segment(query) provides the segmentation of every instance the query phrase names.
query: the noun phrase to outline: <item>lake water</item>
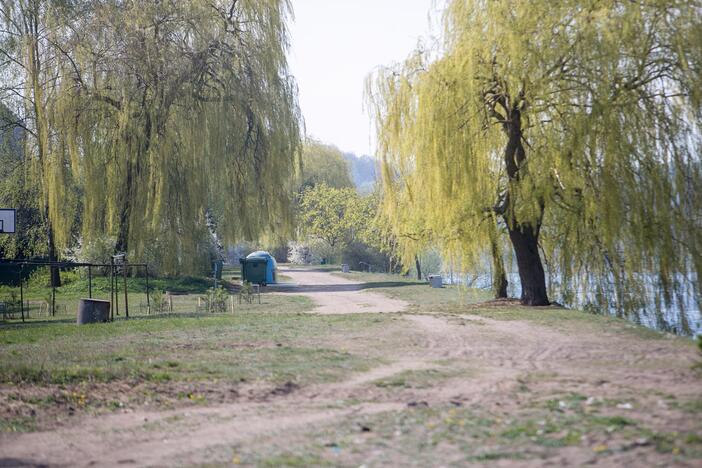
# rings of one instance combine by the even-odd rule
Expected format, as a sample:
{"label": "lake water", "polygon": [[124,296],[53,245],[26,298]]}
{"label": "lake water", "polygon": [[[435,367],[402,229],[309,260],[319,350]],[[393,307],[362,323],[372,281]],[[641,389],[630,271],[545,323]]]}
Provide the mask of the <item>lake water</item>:
{"label": "lake water", "polygon": [[[691,291],[676,298],[668,305],[655,306],[656,287],[653,280],[647,286],[647,296],[644,301],[647,305],[626,318],[649,328],[685,335],[702,335],[702,316],[696,299]],[[485,274],[469,277],[465,275],[454,274],[452,279],[448,272],[443,272],[444,276],[448,282],[455,284],[462,284],[487,290],[491,290],[491,274]],[[567,307],[580,309],[584,308],[586,304],[595,302],[592,293],[577,291],[575,299],[567,303],[561,295],[557,294],[549,299],[563,304]],[[509,283],[508,292],[509,297],[519,297],[521,293],[521,283],[517,272],[512,272],[507,275]],[[616,317],[617,313],[615,308],[603,311]]]}

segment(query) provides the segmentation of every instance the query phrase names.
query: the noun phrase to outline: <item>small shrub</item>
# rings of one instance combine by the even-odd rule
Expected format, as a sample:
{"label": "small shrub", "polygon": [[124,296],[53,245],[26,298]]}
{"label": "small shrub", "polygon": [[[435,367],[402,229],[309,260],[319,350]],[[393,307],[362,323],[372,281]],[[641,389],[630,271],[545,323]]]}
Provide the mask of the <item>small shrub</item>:
{"label": "small shrub", "polygon": [[210,288],[208,292],[206,300],[207,300],[209,312],[222,312],[226,311],[226,301],[228,297],[228,293],[222,286],[215,288]]}
{"label": "small shrub", "polygon": [[150,297],[153,310],[157,313],[161,313],[167,310],[168,306],[165,295],[161,289],[155,289],[150,293]]}
{"label": "small shrub", "polygon": [[37,269],[33,271],[28,280],[27,284],[30,289],[35,288],[39,289],[46,288],[50,283],[50,269],[47,267],[43,267]]}

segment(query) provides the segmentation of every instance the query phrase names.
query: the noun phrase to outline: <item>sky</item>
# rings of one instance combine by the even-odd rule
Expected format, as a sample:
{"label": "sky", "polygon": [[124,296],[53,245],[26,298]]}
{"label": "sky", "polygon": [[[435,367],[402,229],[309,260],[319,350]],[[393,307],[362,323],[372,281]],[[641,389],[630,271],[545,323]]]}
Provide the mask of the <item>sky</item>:
{"label": "sky", "polygon": [[364,111],[364,89],[366,77],[380,66],[386,66],[406,59],[417,45],[420,38],[430,36],[430,11],[436,19],[436,5],[441,3],[431,0],[292,0],[295,18],[290,25],[291,33],[290,68],[298,83],[300,104],[305,120],[307,135],[336,146],[345,152],[373,155],[374,149],[373,126],[368,113]]}

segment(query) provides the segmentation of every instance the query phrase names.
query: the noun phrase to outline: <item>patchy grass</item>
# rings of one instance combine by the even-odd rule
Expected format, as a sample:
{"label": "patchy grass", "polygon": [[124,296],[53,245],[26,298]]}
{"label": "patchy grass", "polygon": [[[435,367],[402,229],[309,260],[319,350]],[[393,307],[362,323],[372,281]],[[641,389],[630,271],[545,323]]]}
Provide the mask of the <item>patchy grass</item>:
{"label": "patchy grass", "polygon": [[440,369],[430,369],[410,370],[404,371],[387,378],[377,380],[372,383],[376,386],[383,388],[403,388],[408,389],[412,388],[419,389],[423,389],[430,388],[446,380],[456,376],[467,377],[472,374],[470,371],[459,368],[442,368]]}
{"label": "patchy grass", "polygon": [[[428,466],[436,464],[438,453],[442,464],[448,466],[479,462],[486,463],[498,460],[539,460],[555,462],[563,458],[562,448],[569,447],[569,459],[587,463],[617,464],[617,455],[632,450],[653,451],[670,463],[685,460],[696,460],[702,457],[702,438],[694,431],[658,431],[642,422],[619,416],[594,413],[569,413],[547,408],[513,410],[508,415],[478,407],[460,407],[440,405],[436,407],[417,407],[371,415],[349,417],[330,426],[314,429],[299,439],[304,442],[294,446],[278,444],[272,440],[264,453],[244,450],[238,455],[243,463],[259,465],[269,460],[279,461],[281,466],[294,466],[294,460],[315,460],[314,465],[355,466],[367,465]],[[572,395],[563,395],[558,400],[570,400]]]}
{"label": "patchy grass", "polygon": [[[581,311],[556,307],[527,307],[519,305],[516,301],[493,302],[489,291],[448,285],[440,289],[433,289],[425,282],[419,282],[413,279],[399,275],[353,272],[347,274],[334,272],[336,276],[364,282],[364,289],[384,294],[390,297],[407,301],[412,305],[408,311],[418,313],[438,313],[454,315],[472,315],[498,320],[515,320],[524,321],[565,331],[584,326],[595,332],[607,332],[628,334],[642,339],[655,340],[673,336],[631,322],[621,318],[592,314]],[[679,341],[687,343],[688,338],[678,338]]]}
{"label": "patchy grass", "polygon": [[27,431],[53,425],[45,413],[61,418],[79,411],[111,411],[134,405],[147,404],[157,407],[171,407],[179,401],[183,404],[207,404],[236,400],[241,390],[257,398],[290,393],[310,384],[337,381],[382,362],[377,356],[338,348],[334,343],[339,336],[369,333],[387,326],[394,319],[374,316],[318,316],[304,313],[312,307],[308,298],[290,295],[266,295],[263,305],[247,305],[234,314],[178,315],[119,320],[112,323],[78,326],[72,323],[40,322],[4,326],[0,338],[0,413],[3,422],[0,431]]}
{"label": "patchy grass", "polygon": [[28,416],[17,416],[19,417],[4,418],[0,418],[0,433],[5,432],[32,432],[36,430],[36,421],[34,417]]}
{"label": "patchy grass", "polygon": [[[587,326],[592,332],[622,333],[634,336],[641,339],[654,340],[674,337],[671,335],[636,324],[622,318],[588,313],[582,311],[557,307],[527,307],[519,305],[515,300],[502,303],[493,301],[490,291],[453,285],[447,285],[439,289],[433,289],[425,282],[421,282],[411,278],[392,274],[354,272],[346,273],[337,272],[333,275],[365,283],[363,289],[381,293],[393,298],[404,300],[410,303],[409,312],[422,313],[438,313],[454,315],[473,315],[498,320],[518,320],[547,326],[564,331],[571,330],[575,327]],[[675,338],[687,347],[688,338]]]}
{"label": "patchy grass", "polygon": [[360,272],[338,273],[333,274],[339,277],[364,283],[363,289],[384,294],[390,297],[407,301],[411,304],[411,311],[421,312],[439,307],[460,308],[466,305],[488,300],[490,296],[489,292],[481,290],[452,285],[446,285],[442,288],[431,288],[427,282],[420,281],[399,275],[376,273],[364,273]]}

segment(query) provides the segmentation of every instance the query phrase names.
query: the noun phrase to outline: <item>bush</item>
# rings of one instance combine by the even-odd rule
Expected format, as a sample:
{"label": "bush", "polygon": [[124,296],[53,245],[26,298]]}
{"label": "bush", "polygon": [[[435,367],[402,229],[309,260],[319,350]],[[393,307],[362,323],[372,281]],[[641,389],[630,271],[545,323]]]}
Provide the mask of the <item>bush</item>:
{"label": "bush", "polygon": [[79,241],[79,245],[73,255],[73,260],[83,263],[109,264],[112,255],[114,255],[116,242],[116,238],[109,236],[101,236],[87,242]]}
{"label": "bush", "polygon": [[342,257],[343,263],[348,263],[351,269],[361,271],[368,271],[370,264],[372,272],[388,272],[390,261],[389,257],[378,250],[360,242],[352,242],[342,253]]}

